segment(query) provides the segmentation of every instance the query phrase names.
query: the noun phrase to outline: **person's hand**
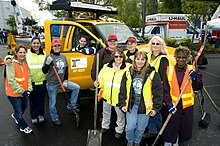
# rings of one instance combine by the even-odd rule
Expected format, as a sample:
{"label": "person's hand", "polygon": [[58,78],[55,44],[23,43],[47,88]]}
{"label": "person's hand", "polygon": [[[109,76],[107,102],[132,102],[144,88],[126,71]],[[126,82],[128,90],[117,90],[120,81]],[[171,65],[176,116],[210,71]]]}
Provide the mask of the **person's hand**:
{"label": "person's hand", "polygon": [[124,112],[127,112],[127,110],[126,106],[124,106],[120,109]]}
{"label": "person's hand", "polygon": [[97,81],[95,81],[94,84],[95,87],[98,87],[99,86],[99,82]]}
{"label": "person's hand", "polygon": [[177,110],[175,106],[171,103],[168,104],[168,109],[169,113],[174,114],[175,114],[175,113]]}
{"label": "person's hand", "polygon": [[67,88],[68,82],[69,81],[65,80],[63,81],[63,85],[66,89]]}
{"label": "person's hand", "polygon": [[48,56],[46,60],[46,64],[49,65],[50,65],[53,60],[54,59],[50,56]]}
{"label": "person's hand", "polygon": [[150,115],[152,117],[154,117],[155,116],[157,112],[155,110],[151,110]]}
{"label": "person's hand", "polygon": [[195,80],[197,77],[197,75],[195,71],[194,70],[190,70],[189,75],[192,79],[193,80]]}
{"label": "person's hand", "polygon": [[12,59],[11,58],[7,58],[5,64],[7,65],[11,63],[12,61]]}
{"label": "person's hand", "polygon": [[22,97],[25,97],[30,95],[30,91],[29,90],[25,90],[22,94]]}

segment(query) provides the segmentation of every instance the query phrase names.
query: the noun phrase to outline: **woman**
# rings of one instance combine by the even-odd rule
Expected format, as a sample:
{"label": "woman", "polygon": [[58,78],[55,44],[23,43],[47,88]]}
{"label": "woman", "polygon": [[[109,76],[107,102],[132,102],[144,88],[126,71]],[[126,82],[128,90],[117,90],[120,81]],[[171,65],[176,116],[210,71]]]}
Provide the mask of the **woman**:
{"label": "woman", "polygon": [[[148,56],[148,62],[151,66],[155,68],[155,71],[159,73],[162,83],[163,81],[163,76],[167,75],[166,74],[166,69],[168,65],[169,67],[169,62],[167,58],[167,52],[166,45],[163,39],[158,36],[153,36],[151,40],[149,42],[149,52],[147,56]],[[147,131],[144,135],[145,138],[150,138],[148,137],[156,136],[158,132],[162,125],[162,116],[159,110],[158,113],[154,116],[153,117],[151,116],[149,120],[148,126],[146,130]]]}
{"label": "woman", "polygon": [[21,131],[27,134],[31,133],[33,131],[32,130],[28,125],[23,117],[23,115],[27,107],[28,101],[28,97],[30,93],[30,91],[32,91],[31,79],[29,75],[29,69],[26,60],[26,53],[27,51],[25,47],[21,45],[18,45],[15,49],[14,56],[14,60],[13,58],[12,63],[9,63],[6,67],[6,79],[5,83],[6,89],[6,94],[15,112],[11,114],[12,118],[14,118],[16,124],[18,124]]}
{"label": "woman", "polygon": [[67,89],[72,91],[70,99],[70,104],[68,101],[67,108],[69,110],[74,110],[74,112],[79,112],[79,110],[76,105],[78,98],[80,87],[78,84],[68,81],[68,65],[66,57],[62,54],[60,53],[61,45],[60,40],[55,39],[53,40],[52,41],[52,50],[50,55],[45,58],[44,64],[42,68],[43,73],[48,73],[46,85],[49,97],[49,108],[50,114],[52,121],[53,124],[57,126],[60,126],[62,123],[59,118],[56,108],[56,98],[58,90],[61,86],[60,85],[53,68],[54,65],[56,69],[62,82],[63,82],[63,86]]}
{"label": "woman", "polygon": [[[203,84],[202,81],[202,77],[198,70],[194,70],[194,68],[192,65],[188,65],[187,63],[190,59],[190,50],[186,47],[179,46],[175,51],[174,56],[176,60],[176,65],[174,66],[169,66],[167,69],[167,76],[164,77],[164,100],[167,108],[166,110],[167,114],[169,113],[173,114],[167,126],[164,131],[162,137],[163,135],[164,145],[167,146],[178,146],[178,142],[185,142],[191,139],[192,137],[193,116],[194,96],[194,91],[202,89]],[[176,107],[174,106],[180,94],[181,89],[183,88],[190,75],[191,79],[183,93],[179,102]]]}
{"label": "woman", "polygon": [[162,105],[162,86],[160,78],[157,72],[155,72],[154,68],[149,65],[147,61],[147,56],[146,52],[142,51],[138,51],[135,55],[133,64],[130,68],[129,71],[124,74],[122,79],[120,93],[119,95],[120,103],[119,105],[121,106],[123,111],[126,112],[126,122],[127,122],[125,130],[126,132],[126,137],[128,142],[127,146],[139,146],[145,129],[148,124],[149,116],[154,116],[161,109]]}
{"label": "woman", "polygon": [[118,49],[118,48],[113,52],[112,56],[113,54],[114,59],[107,64],[104,65],[100,72],[98,76],[98,81],[95,81],[94,84],[95,86],[100,88],[103,90],[102,95],[99,95],[104,98],[103,105],[103,113],[102,128],[102,132],[106,132],[109,128],[110,124],[111,112],[111,108],[114,107],[117,115],[117,127],[115,128],[116,132],[115,136],[116,138],[120,138],[124,130],[125,122],[125,118],[124,114],[119,108],[117,105],[119,100],[118,97],[120,86],[121,80],[124,73],[127,69],[128,64],[125,63],[125,55],[123,51],[123,49]]}
{"label": "woman", "polygon": [[39,37],[33,37],[31,41],[31,49],[28,50],[27,57],[27,62],[30,69],[31,79],[33,90],[29,96],[30,112],[32,124],[35,124],[39,122],[43,122],[45,121],[44,114],[44,99],[46,91],[46,74],[43,73],[41,68],[42,68],[46,55],[43,51],[41,47],[41,42]]}

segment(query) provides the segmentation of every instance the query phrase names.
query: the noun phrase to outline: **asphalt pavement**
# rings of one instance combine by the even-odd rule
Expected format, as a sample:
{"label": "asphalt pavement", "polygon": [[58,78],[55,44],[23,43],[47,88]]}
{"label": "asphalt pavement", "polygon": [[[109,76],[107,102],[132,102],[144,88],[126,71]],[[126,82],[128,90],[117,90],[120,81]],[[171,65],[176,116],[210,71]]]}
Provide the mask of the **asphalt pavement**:
{"label": "asphalt pavement", "polygon": [[[45,112],[46,122],[41,124],[33,125],[31,124],[31,120],[29,114],[29,106],[24,115],[24,116],[30,127],[33,128],[33,133],[28,135],[20,132],[18,127],[10,116],[13,111],[11,105],[8,100],[5,94],[5,90],[4,79],[3,74],[4,66],[0,66],[0,82],[3,84],[0,84],[0,130],[1,128],[0,137],[0,146],[86,146],[87,135],[88,129],[93,129],[93,115],[94,99],[94,95],[93,91],[87,90],[80,91],[79,102],[81,111],[80,112],[80,127],[77,129],[74,115],[70,114],[66,107],[67,101],[63,93],[58,94],[57,101],[57,107],[60,118],[63,123],[61,127],[54,126],[51,121],[48,111],[48,95],[45,96]],[[204,129],[198,126],[201,116],[198,102],[198,98],[195,98],[194,125],[193,130],[193,138],[189,142],[185,143],[185,146],[220,146],[220,116],[215,109],[207,97],[204,92],[205,100],[205,110],[211,114],[211,121],[207,129]],[[202,72],[205,87],[213,99],[219,109],[220,107],[220,67],[219,63],[220,59],[220,54],[210,54],[212,55],[207,55],[208,59],[208,65],[200,67],[200,71]],[[114,113],[110,130],[105,134],[103,134],[103,146],[126,146],[125,134],[123,134],[123,138],[117,140],[114,136],[115,118]],[[2,60],[7,55],[7,50],[0,44],[0,56]],[[143,139],[141,145],[145,146],[146,141],[149,145],[152,141],[152,139]]]}

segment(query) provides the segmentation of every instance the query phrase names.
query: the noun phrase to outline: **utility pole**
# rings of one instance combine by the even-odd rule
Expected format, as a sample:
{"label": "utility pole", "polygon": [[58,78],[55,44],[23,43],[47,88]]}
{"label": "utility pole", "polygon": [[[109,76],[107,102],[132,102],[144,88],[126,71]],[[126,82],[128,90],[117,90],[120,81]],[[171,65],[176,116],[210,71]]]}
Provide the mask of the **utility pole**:
{"label": "utility pole", "polygon": [[142,36],[144,39],[145,28],[146,14],[146,1],[148,0],[144,0],[143,7],[143,17],[142,30]]}

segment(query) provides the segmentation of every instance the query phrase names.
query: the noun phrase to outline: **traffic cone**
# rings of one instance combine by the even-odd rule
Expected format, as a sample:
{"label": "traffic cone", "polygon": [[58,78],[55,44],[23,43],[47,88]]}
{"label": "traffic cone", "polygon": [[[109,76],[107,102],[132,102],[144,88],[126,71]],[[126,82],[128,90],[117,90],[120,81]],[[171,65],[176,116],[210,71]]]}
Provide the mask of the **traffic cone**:
{"label": "traffic cone", "polygon": [[4,64],[1,59],[0,57],[0,66],[4,65]]}

